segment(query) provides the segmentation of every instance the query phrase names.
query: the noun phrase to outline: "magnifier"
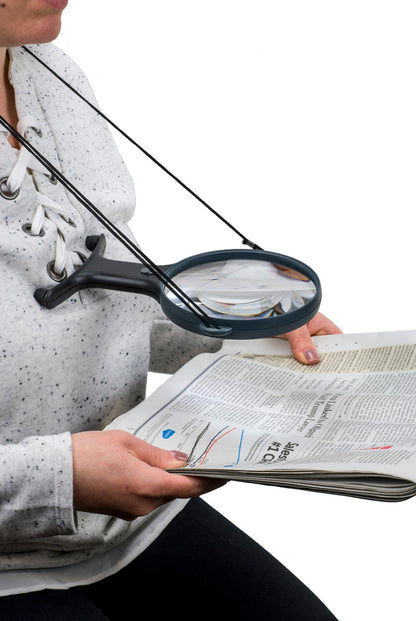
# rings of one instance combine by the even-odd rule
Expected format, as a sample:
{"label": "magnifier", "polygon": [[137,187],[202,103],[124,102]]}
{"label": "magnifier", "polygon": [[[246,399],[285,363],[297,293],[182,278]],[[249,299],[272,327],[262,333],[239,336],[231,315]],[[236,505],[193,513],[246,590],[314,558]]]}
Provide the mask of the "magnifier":
{"label": "magnifier", "polygon": [[166,277],[166,284],[147,265],[113,260],[103,257],[106,244],[105,235],[87,237],[86,244],[91,253],[83,265],[61,282],[50,288],[40,288],[35,291],[35,296],[39,303],[50,310],[78,291],[87,288],[103,288],[148,295],[157,300],[166,316],[174,323],[187,330],[204,335],[223,338],[240,339],[263,338],[289,332],[307,323],[317,313],[321,299],[321,289],[318,277],[308,266],[290,257],[267,251],[248,249],[236,249],[208,252],[192,256],[175,264],[159,268]]}
{"label": "magnifier", "polygon": [[87,237],[86,246],[92,253],[77,270],[50,288],[40,288],[35,291],[35,298],[44,307],[52,309],[81,289],[90,288],[102,288],[148,295],[157,300],[166,316],[174,323],[191,332],[220,338],[239,339],[263,338],[290,332],[310,321],[318,311],[321,300],[321,286],[317,275],[309,266],[293,258],[264,250],[249,240],[129,136],[28,49],[24,48],[32,56],[166,172],[233,230],[250,249],[233,249],[208,252],[192,256],[172,265],[158,266],[86,197],[45,157],[0,115],[0,123],[49,170],[52,175],[115,237],[142,263],[111,260],[104,256],[106,241],[104,235]]}

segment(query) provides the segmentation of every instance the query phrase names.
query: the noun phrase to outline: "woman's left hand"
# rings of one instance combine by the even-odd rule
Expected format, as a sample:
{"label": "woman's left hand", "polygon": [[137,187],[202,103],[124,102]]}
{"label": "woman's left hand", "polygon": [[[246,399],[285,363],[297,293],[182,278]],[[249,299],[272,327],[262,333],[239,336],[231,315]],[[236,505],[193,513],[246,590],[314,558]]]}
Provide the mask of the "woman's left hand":
{"label": "woman's left hand", "polygon": [[336,334],[342,334],[341,330],[331,321],[319,312],[310,322],[298,329],[284,335],[283,338],[286,338],[290,344],[294,355],[297,360],[305,364],[314,364],[319,362],[320,358],[311,338],[313,336]]}

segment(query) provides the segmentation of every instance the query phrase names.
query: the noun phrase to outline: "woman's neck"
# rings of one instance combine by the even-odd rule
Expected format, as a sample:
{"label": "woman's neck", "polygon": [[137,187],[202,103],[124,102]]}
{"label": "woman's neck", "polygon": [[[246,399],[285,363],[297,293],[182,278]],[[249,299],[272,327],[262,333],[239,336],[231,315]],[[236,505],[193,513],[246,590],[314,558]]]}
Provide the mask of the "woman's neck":
{"label": "woman's neck", "polygon": [[[14,91],[8,79],[9,57],[6,48],[0,48],[0,115],[4,117],[13,127],[16,127],[18,119],[15,102]],[[9,136],[9,141],[12,146],[18,149],[19,143],[11,136]]]}

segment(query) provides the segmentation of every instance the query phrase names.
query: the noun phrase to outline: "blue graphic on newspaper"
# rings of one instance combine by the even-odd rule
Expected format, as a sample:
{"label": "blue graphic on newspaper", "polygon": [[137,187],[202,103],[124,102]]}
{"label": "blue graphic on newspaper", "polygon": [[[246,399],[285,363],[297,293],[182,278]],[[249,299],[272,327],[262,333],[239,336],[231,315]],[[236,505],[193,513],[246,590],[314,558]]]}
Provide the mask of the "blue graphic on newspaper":
{"label": "blue graphic on newspaper", "polygon": [[174,435],[176,430],[170,429],[169,428],[162,431],[162,435],[163,439],[168,439]]}

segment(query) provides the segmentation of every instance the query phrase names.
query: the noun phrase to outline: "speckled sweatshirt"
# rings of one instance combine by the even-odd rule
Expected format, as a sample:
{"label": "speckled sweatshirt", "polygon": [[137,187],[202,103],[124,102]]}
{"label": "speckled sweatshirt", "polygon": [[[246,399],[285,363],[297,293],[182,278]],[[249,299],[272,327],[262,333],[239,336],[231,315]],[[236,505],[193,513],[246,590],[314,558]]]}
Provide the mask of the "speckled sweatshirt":
{"label": "speckled sweatshirt", "polygon": [[[1,353],[0,496],[0,569],[58,566],[80,561],[119,543],[139,528],[143,530],[145,542],[153,539],[163,527],[165,512],[175,513],[171,505],[132,522],[86,513],[73,514],[71,433],[102,428],[116,417],[132,408],[144,398],[151,340],[153,370],[170,373],[199,351],[217,348],[217,343],[185,333],[160,317],[157,304],[149,298],[120,292],[88,291],[75,295],[54,310],[45,310],[33,297],[36,287],[54,285],[46,268],[54,259],[57,236],[68,256],[88,255],[85,245],[86,235],[105,233],[98,222],[59,184],[53,184],[48,173],[29,161],[16,198],[0,198],[1,225],[0,230],[1,313],[0,348]],[[127,234],[131,235],[126,223],[133,213],[135,200],[132,182],[116,149],[105,122],[21,48],[10,49],[10,80],[14,88],[19,119],[25,123],[25,135],[58,169]],[[84,75],[57,47],[47,44],[30,48],[89,99],[94,98]],[[8,194],[6,181],[16,164],[19,152],[10,146],[5,130],[0,132],[0,185]],[[127,260],[135,259],[107,232],[106,256]],[[36,212],[43,217],[41,228],[35,236],[31,228]]]}

